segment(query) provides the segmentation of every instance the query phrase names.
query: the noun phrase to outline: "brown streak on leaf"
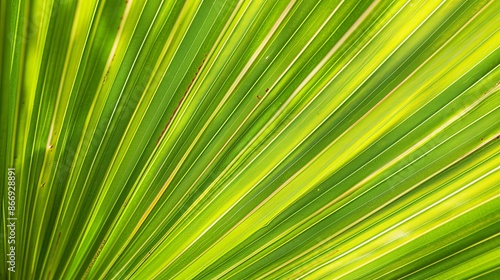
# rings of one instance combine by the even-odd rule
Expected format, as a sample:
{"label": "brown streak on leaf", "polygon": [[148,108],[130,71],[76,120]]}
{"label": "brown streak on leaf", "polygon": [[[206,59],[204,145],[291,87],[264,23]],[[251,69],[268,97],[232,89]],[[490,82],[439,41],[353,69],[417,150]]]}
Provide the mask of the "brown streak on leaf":
{"label": "brown streak on leaf", "polygon": [[[205,59],[204,58],[201,64],[198,68],[198,70],[195,74],[183,95],[177,105],[174,111],[166,125],[157,141],[156,145],[158,145],[172,121],[174,116],[176,115],[186,97],[194,82],[199,73],[200,68],[202,67],[205,61]],[[206,53],[205,56],[206,58]]]}

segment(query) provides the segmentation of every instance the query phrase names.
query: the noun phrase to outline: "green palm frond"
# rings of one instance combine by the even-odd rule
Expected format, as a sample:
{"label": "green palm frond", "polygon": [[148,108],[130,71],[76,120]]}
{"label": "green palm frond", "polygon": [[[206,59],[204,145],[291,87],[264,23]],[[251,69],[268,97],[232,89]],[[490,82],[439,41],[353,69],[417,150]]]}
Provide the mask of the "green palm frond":
{"label": "green palm frond", "polygon": [[[0,2],[1,147],[2,213],[2,279],[432,279],[500,278],[500,70],[500,1],[478,1],[212,0],[173,1],[168,0],[17,0]],[[13,245],[15,252],[15,273],[8,261]],[[11,181],[16,183],[15,193],[9,193]],[[15,220],[15,231],[6,225]],[[7,208],[13,199],[16,210]]]}

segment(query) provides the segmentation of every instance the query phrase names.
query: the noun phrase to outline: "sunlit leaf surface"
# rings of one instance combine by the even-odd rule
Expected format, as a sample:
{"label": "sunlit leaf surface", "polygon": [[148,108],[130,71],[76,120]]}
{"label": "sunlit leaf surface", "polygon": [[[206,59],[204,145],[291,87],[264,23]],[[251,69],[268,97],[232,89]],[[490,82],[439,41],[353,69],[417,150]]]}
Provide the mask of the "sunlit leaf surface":
{"label": "sunlit leaf surface", "polygon": [[8,168],[15,168],[15,272],[9,272],[9,263],[3,260],[0,279],[398,279],[500,279],[500,10],[500,0],[484,1],[210,0],[5,0],[0,3],[1,148],[2,212],[2,255],[8,260]]}

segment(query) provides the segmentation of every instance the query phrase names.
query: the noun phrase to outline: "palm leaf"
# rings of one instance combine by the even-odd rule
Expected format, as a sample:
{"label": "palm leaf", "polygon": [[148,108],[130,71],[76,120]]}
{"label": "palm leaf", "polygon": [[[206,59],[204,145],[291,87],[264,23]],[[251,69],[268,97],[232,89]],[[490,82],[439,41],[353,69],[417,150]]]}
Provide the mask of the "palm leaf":
{"label": "palm leaf", "polygon": [[[0,279],[291,279],[494,278],[500,271],[499,165],[500,161],[500,1],[317,1],[217,0],[211,1],[19,0],[0,3],[1,146],[2,182],[12,181],[7,168],[15,168],[15,273],[5,261]],[[4,225],[13,217],[8,208],[10,194],[6,186],[1,190]],[[4,226],[2,248],[4,257],[12,250],[7,240],[12,231]]]}

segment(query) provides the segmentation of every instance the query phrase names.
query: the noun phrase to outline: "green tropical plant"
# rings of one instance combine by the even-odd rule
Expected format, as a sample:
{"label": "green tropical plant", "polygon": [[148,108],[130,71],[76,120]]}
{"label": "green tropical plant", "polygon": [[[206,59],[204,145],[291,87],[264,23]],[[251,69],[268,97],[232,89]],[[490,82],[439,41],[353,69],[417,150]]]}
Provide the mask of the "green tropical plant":
{"label": "green tropical plant", "polygon": [[[4,257],[0,279],[392,279],[471,278],[493,279],[500,276],[500,143],[500,1],[479,1],[211,0],[80,0],[5,0],[0,3],[1,148],[2,212],[2,253]],[[9,269],[10,239],[15,240],[15,273]]]}

